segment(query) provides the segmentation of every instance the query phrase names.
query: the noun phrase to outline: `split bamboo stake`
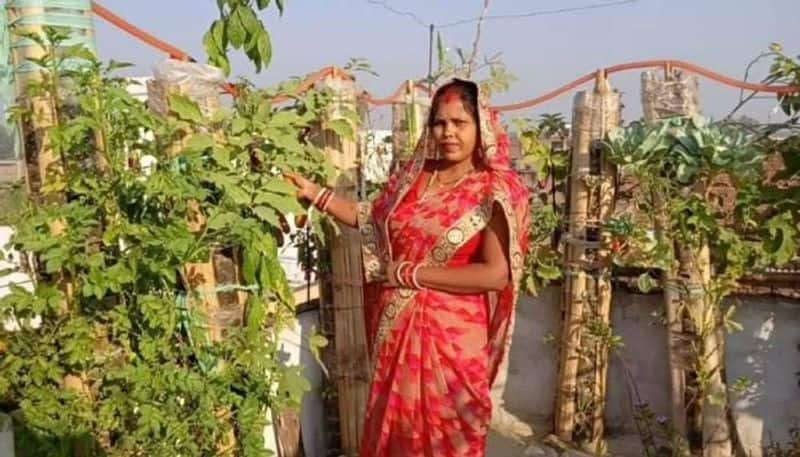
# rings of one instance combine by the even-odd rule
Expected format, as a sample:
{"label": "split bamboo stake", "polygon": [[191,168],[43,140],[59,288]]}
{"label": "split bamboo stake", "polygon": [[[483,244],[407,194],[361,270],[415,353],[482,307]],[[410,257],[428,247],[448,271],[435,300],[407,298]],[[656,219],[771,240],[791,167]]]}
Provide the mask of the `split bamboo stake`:
{"label": "split bamboo stake", "polygon": [[407,80],[404,86],[403,103],[392,104],[392,149],[394,157],[392,170],[397,169],[401,163],[409,159],[424,128],[425,121],[430,103],[430,97],[426,94],[420,93],[413,80]]}
{"label": "split bamboo stake", "polygon": [[[201,310],[206,317],[209,336],[212,343],[221,342],[224,337],[225,322],[220,313],[220,301],[216,291],[218,285],[213,252],[209,252],[209,259],[205,262],[187,263],[181,271],[189,305]],[[172,84],[154,79],[147,82],[148,105],[152,110],[164,116],[168,114],[169,106],[169,95],[174,94],[186,95],[189,91],[180,84]],[[225,431],[217,446],[217,456],[235,456],[237,442],[234,427],[230,420],[230,411],[223,409],[217,414]],[[207,220],[198,202],[192,201],[187,203],[190,209],[187,223],[191,232],[200,233],[205,227]],[[218,94],[210,94],[202,98],[192,98],[198,104],[205,115],[212,115],[219,107]],[[189,137],[185,135],[170,145],[168,153],[173,156],[179,154],[184,148]],[[226,272],[226,275],[235,277],[237,272]]]}
{"label": "split bamboo stake", "polygon": [[[724,363],[723,343],[725,335],[718,331],[718,314],[706,294],[711,281],[711,263],[709,247],[706,243],[696,252],[691,252],[689,247],[676,244],[673,248],[678,255],[676,265],[664,272],[664,297],[668,326],[668,346],[670,365],[670,390],[673,424],[673,428],[687,440],[691,433],[702,436],[701,445],[705,457],[729,457],[732,451],[731,434],[726,412],[727,402],[726,388],[722,375]],[[649,122],[674,116],[693,116],[699,113],[697,78],[684,76],[679,72],[668,68],[662,78],[654,71],[642,73],[642,96],[645,120]],[[701,343],[700,361],[713,369],[709,383],[709,395],[725,398],[721,405],[706,398],[697,398],[691,419],[687,417],[686,388],[687,380],[686,363],[683,353],[687,351],[681,341],[686,332],[704,333],[704,337]],[[661,203],[656,222],[657,237],[667,240],[665,231],[669,230],[666,210]],[[687,329],[682,326],[685,312],[696,317],[695,321],[700,323]],[[703,290],[703,296],[698,298],[686,297],[682,291],[695,289]],[[705,189],[698,187],[693,190],[705,196]]]}
{"label": "split bamboo stake", "polygon": [[[607,385],[609,362],[609,351],[608,342],[602,341],[595,345],[594,391],[593,396],[595,406],[592,419],[592,441],[596,446],[603,439],[605,431],[604,421],[607,399]],[[598,103],[601,109],[599,115],[599,139],[603,139],[606,133],[620,125],[621,117],[621,94],[612,90],[607,79],[599,72],[595,92],[599,97]],[[597,299],[597,317],[603,325],[610,327],[611,319],[612,289],[611,276],[611,258],[608,252],[600,250],[598,255],[601,266],[599,276],[596,281]],[[617,169],[600,153],[601,179],[597,190],[598,200],[595,206],[598,220],[606,221],[613,215],[615,195],[614,177]],[[609,236],[606,232],[600,232],[600,238],[606,240],[606,247]]]}
{"label": "split bamboo stake", "polygon": [[[667,318],[668,346],[670,369],[670,394],[672,425],[675,431],[685,438],[687,434],[686,409],[685,399],[686,391],[685,364],[682,356],[681,339],[683,332],[682,305],[680,296],[676,264],[662,273],[664,304]],[[674,116],[690,116],[699,112],[696,96],[696,81],[686,80],[684,85],[672,75],[666,75],[662,78],[655,72],[650,71],[642,73],[642,99],[645,122],[652,122]],[[665,203],[656,195],[656,208],[655,230],[657,239],[671,242],[668,232],[669,222]]]}
{"label": "split bamboo stake", "polygon": [[[15,69],[16,92],[19,100],[31,109],[30,126],[22,126],[26,166],[26,186],[38,198],[64,200],[64,195],[45,194],[45,190],[63,178],[64,169],[61,156],[53,143],[50,130],[58,124],[58,101],[55,94],[44,91],[42,95],[28,96],[28,85],[47,81],[41,70],[28,71],[28,63],[46,57],[49,51],[35,43],[22,44],[19,38],[14,38],[12,59]],[[17,7],[8,6],[3,14],[8,14],[8,24],[15,24],[14,29],[15,34],[25,34],[44,37],[44,27],[34,21],[27,22],[22,19],[33,17],[43,17],[46,11],[44,5]],[[86,398],[91,399],[91,390],[83,375],[65,375],[62,381],[62,388],[77,392]],[[70,278],[61,271],[58,286],[65,298],[60,307],[63,313],[69,312],[71,298],[75,291]],[[92,444],[80,439],[72,450],[77,457],[88,456],[91,452]],[[50,231],[56,237],[68,230],[64,220],[50,222]],[[58,81],[52,81],[55,87]]]}
{"label": "split bamboo stake", "polygon": [[[332,265],[332,284],[333,288],[335,366],[333,371],[337,386],[339,406],[342,451],[348,456],[354,456],[358,454],[369,387],[369,369],[363,308],[363,276],[361,263],[360,236],[357,230],[339,225],[338,234],[330,233],[328,240]],[[336,168],[336,175],[330,183],[337,195],[352,199],[358,199],[359,167],[359,148],[355,140],[340,137],[323,126],[316,139]],[[340,117],[340,110],[356,110],[356,91],[354,81],[343,77],[338,71],[321,80],[319,85],[332,91],[336,101],[327,118],[332,119]]]}
{"label": "split bamboo stake", "polygon": [[[580,342],[588,336],[582,334],[582,327],[590,317],[609,326],[611,301],[610,268],[607,256],[600,263],[602,273],[596,279],[586,274],[585,267],[590,263],[589,248],[599,240],[587,241],[590,218],[601,222],[610,215],[613,204],[613,186],[609,176],[602,175],[614,172],[607,163],[595,171],[601,176],[591,176],[592,154],[597,142],[610,130],[619,125],[620,94],[611,90],[603,72],[597,72],[595,89],[591,92],[581,92],[576,95],[573,107],[572,157],[571,161],[569,214],[567,244],[565,255],[568,272],[565,279],[563,297],[563,321],[555,414],[555,433],[561,440],[573,441],[580,413],[583,424],[591,433],[593,442],[602,439],[608,362],[607,346],[598,344],[589,352]],[[590,185],[591,178],[598,178],[600,186]],[[578,408],[593,408],[591,415]]]}

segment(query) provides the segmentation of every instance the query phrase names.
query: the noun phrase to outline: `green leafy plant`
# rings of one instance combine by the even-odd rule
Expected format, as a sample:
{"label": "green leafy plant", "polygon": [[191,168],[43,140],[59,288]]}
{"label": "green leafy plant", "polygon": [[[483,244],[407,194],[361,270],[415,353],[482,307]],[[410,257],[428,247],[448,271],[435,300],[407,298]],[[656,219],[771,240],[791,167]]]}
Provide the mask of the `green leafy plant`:
{"label": "green leafy plant", "polygon": [[567,158],[566,151],[554,150],[542,137],[545,133],[550,134],[564,127],[558,123],[559,116],[554,115],[549,117],[545,116],[539,125],[529,119],[514,119],[512,123],[520,143],[522,162],[535,170],[539,183],[549,183],[550,187],[537,185],[533,196],[531,222],[529,237],[530,253],[527,257],[523,285],[528,293],[535,295],[544,287],[552,282],[562,278],[562,255],[558,248],[557,235],[560,231],[563,206],[556,195],[562,195],[566,176]]}
{"label": "green leafy plant", "polygon": [[[220,18],[214,21],[203,39],[203,44],[211,64],[222,69],[227,76],[231,70],[228,54],[230,48],[244,51],[258,72],[269,65],[272,57],[272,45],[269,34],[263,23],[258,17],[258,13],[270,7],[271,0],[217,0]],[[276,0],[274,5],[282,15],[285,7],[285,0]]]}
{"label": "green leafy plant", "polygon": [[[632,203],[633,213],[608,222],[606,228],[618,244],[614,261],[622,265],[659,269],[676,280],[674,284],[661,283],[662,287],[677,288],[679,307],[677,312],[683,314],[686,335],[692,335],[688,346],[691,380],[686,389],[689,427],[697,427],[705,408],[721,405],[727,409],[727,391],[716,388],[722,367],[710,358],[709,341],[715,340],[722,330],[735,331],[742,327],[733,320],[734,308],[724,304],[724,299],[736,290],[739,279],[748,272],[757,271],[768,264],[785,261],[796,254],[796,246],[790,241],[796,234],[786,214],[779,214],[759,223],[753,201],[764,201],[760,192],[765,154],[753,134],[724,123],[710,123],[700,118],[674,118],[651,124],[635,123],[609,133],[607,157],[619,167],[621,174],[634,178],[638,185]],[[724,202],[717,201],[712,191],[716,183],[726,181],[734,188],[744,190],[735,195],[733,208],[725,208]],[[639,288],[646,292],[658,283],[648,271],[638,278]],[[693,451],[703,448],[702,432],[690,429],[688,439]],[[702,269],[709,248],[714,274],[708,279]],[[686,450],[682,447],[671,450],[682,454]],[[670,438],[663,442],[675,445],[676,441]]]}
{"label": "green leafy plant", "polygon": [[[278,334],[294,322],[293,297],[277,257],[287,215],[304,212],[279,174],[286,169],[322,178],[331,171],[321,152],[307,140],[320,129],[352,133],[329,115],[333,95],[318,91],[299,93],[297,81],[261,91],[245,83],[232,107],[209,115],[187,96],[171,95],[169,116],[157,116],[126,92],[127,81],[112,76],[118,64],[102,65],[82,49],[61,46],[68,34],[52,27],[33,39],[47,51],[39,63],[43,78],[30,84],[30,95],[51,102],[54,118],[45,131],[61,172],[51,174],[14,227],[13,247],[33,257],[34,290],[11,285],[11,293],[0,300],[0,320],[16,324],[18,330],[0,330],[0,408],[13,412],[18,456],[106,455],[111,456],[211,455],[268,456],[262,439],[268,412],[298,406],[307,384],[298,368],[283,365]],[[241,281],[219,285],[218,290],[199,290],[185,265],[209,260],[212,252],[235,251],[241,260]],[[199,305],[205,295],[224,291],[247,292],[248,299],[240,315],[225,328],[222,341],[210,342],[208,317]],[[29,108],[15,107],[15,117],[28,125],[35,121]],[[87,63],[77,68],[66,61],[79,57]],[[277,96],[288,97],[289,103],[274,104]],[[310,343],[317,349],[325,344],[317,337]]]}

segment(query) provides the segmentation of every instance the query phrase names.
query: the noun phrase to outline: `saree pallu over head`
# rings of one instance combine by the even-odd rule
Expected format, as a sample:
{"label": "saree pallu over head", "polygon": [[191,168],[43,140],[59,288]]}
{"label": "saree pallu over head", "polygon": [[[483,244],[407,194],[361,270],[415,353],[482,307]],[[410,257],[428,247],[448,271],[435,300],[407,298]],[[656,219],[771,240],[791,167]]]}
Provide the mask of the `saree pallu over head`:
{"label": "saree pallu over head", "polygon": [[482,233],[495,213],[500,210],[505,217],[509,231],[508,255],[511,279],[504,290],[490,294],[452,294],[430,289],[389,288],[380,284],[367,286],[365,313],[373,376],[361,456],[452,456],[482,455],[491,412],[489,389],[508,350],[524,260],[527,250],[529,218],[527,188],[511,167],[508,136],[500,129],[497,114],[490,111],[487,102],[473,82],[459,81],[473,86],[478,97],[478,169],[453,188],[422,197],[420,179],[427,159],[436,159],[437,149],[432,132],[427,127],[411,161],[390,177],[385,190],[373,203],[359,203],[358,224],[362,237],[362,250],[366,282],[373,283],[384,281],[388,262],[405,260],[428,266],[461,266],[474,260]]}

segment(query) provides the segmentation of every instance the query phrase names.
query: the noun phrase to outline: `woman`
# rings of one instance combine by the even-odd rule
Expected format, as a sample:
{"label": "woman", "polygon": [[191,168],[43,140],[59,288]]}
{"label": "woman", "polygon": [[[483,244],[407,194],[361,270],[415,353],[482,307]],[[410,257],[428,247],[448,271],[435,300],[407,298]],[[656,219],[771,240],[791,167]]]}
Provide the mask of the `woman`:
{"label": "woman", "polygon": [[507,350],[513,324],[513,314],[527,241],[528,213],[528,192],[518,176],[510,167],[508,138],[500,132],[496,120],[473,82],[453,80],[435,93],[427,128],[414,157],[403,169],[391,176],[384,192],[372,203],[358,203],[343,199],[299,176],[288,176],[298,189],[298,195],[340,221],[361,230],[365,276],[368,283],[377,283],[378,289],[364,305],[373,374],[360,455],[364,457],[421,456],[483,456],[491,413],[490,387]]}

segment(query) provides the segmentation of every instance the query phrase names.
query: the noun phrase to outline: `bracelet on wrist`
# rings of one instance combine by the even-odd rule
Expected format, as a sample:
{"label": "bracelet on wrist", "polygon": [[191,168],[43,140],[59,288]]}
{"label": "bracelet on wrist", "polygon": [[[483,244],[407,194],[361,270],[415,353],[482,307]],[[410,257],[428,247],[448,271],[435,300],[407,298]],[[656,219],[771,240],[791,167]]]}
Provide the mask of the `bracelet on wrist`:
{"label": "bracelet on wrist", "polygon": [[312,201],[312,206],[317,207],[318,204],[325,192],[326,188],[324,187],[320,187],[320,188],[317,192]]}
{"label": "bracelet on wrist", "polygon": [[320,202],[320,209],[322,212],[326,212],[332,201],[334,196],[334,193],[330,188],[323,202]]}
{"label": "bracelet on wrist", "polygon": [[419,281],[418,275],[419,271],[423,266],[422,264],[418,264],[414,266],[414,267],[411,274],[411,283],[415,289],[422,289],[422,287]]}
{"label": "bracelet on wrist", "polygon": [[395,277],[397,284],[403,287],[407,287],[406,282],[405,284],[404,270],[411,266],[412,266],[411,262],[403,261],[397,267],[395,271]]}

